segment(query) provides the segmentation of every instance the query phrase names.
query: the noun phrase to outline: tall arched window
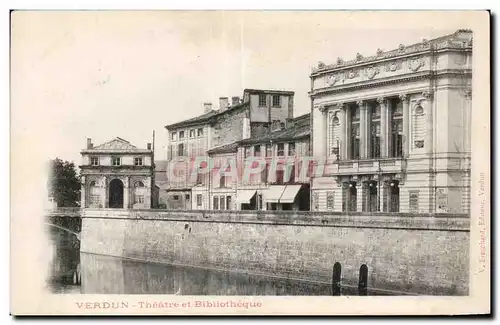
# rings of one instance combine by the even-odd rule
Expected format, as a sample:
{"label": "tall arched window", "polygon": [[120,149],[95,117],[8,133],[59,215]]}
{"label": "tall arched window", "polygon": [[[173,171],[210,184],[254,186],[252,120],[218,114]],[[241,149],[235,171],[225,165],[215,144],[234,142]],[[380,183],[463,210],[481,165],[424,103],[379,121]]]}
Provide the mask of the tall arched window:
{"label": "tall arched window", "polygon": [[144,185],[141,181],[137,181],[134,185],[134,204],[138,203],[142,204],[145,203],[145,189]]}
{"label": "tall arched window", "polygon": [[97,208],[100,204],[100,195],[98,186],[97,186],[95,181],[91,181],[89,185],[89,207]]}

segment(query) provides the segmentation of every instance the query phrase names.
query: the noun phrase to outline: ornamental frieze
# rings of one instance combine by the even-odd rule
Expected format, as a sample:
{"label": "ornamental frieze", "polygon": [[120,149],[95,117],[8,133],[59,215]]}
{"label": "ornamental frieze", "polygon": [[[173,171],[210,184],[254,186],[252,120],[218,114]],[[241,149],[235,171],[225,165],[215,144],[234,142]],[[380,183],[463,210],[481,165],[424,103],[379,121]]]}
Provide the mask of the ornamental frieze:
{"label": "ornamental frieze", "polygon": [[411,71],[415,72],[419,70],[421,68],[425,66],[425,62],[423,58],[421,57],[417,57],[419,58],[412,58],[408,60],[408,65]]}
{"label": "ornamental frieze", "polygon": [[368,78],[369,79],[373,79],[378,73],[379,75],[379,68],[374,66],[370,66],[372,67],[367,67],[365,70],[365,74]]}
{"label": "ornamental frieze", "polygon": [[400,61],[392,61],[387,64],[385,68],[385,71],[390,72],[394,72],[401,69],[402,67],[402,62]]}
{"label": "ornamental frieze", "polygon": [[396,49],[388,51],[378,48],[374,54],[370,56],[365,56],[358,52],[353,60],[344,60],[341,58],[337,58],[335,64],[327,65],[321,62],[315,67],[313,68],[313,72],[335,68],[339,68],[380,59],[394,58],[403,55],[422,52],[431,50],[454,49],[471,49],[473,45],[473,40],[472,35],[464,40],[456,37],[462,33],[471,33],[471,30],[458,30],[456,33],[448,35],[445,39],[441,38],[431,40],[423,39],[419,43],[408,45],[400,44]]}

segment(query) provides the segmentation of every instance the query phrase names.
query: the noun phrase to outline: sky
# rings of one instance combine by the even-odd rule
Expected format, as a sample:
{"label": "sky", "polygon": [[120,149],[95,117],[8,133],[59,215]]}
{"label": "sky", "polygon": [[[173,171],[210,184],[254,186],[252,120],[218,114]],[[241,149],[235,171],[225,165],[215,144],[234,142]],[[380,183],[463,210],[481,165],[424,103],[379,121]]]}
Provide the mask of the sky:
{"label": "sky", "polygon": [[156,131],[155,156],[158,160],[166,158],[166,135],[165,126],[203,113],[203,102],[211,101],[217,108],[219,97],[242,96],[244,88],[287,90],[295,91],[295,117],[310,111],[310,102],[307,93],[310,89],[310,69],[320,61],[333,64],[338,56],[348,60],[353,59],[358,52],[366,56],[375,54],[377,49],[392,50],[402,43],[407,45],[449,33],[465,27],[463,19],[444,21],[423,20],[417,23],[401,16],[386,17],[363,14],[323,12],[305,12],[143,11],[93,11],[47,12],[13,12],[11,23],[11,133],[12,149],[19,142],[24,144],[24,149],[50,159],[56,157],[80,163],[80,151],[86,146],[86,138],[91,138],[96,146],[119,136],[144,149],[152,139],[152,131]]}

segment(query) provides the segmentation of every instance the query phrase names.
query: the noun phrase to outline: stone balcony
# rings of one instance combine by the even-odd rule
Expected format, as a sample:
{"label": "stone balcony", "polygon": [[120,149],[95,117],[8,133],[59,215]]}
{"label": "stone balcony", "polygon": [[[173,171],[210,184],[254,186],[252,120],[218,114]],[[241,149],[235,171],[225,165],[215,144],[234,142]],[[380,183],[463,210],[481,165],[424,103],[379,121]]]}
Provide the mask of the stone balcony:
{"label": "stone balcony", "polygon": [[402,158],[381,158],[379,159],[371,159],[327,161],[325,165],[324,175],[328,176],[339,175],[374,174],[381,173],[403,173],[406,169],[406,160]]}

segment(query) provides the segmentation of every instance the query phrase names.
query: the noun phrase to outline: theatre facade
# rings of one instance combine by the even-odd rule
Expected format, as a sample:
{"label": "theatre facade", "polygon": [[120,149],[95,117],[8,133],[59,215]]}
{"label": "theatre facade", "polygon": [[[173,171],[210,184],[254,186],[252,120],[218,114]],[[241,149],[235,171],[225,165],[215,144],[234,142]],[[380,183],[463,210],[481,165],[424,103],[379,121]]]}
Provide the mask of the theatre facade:
{"label": "theatre facade", "polygon": [[459,30],[452,34],[431,40],[426,40],[407,46],[402,44],[396,49],[389,51],[378,49],[375,55],[366,57],[358,53],[353,61],[343,61],[340,57],[331,66],[320,62],[311,74],[311,137],[313,157],[326,157],[315,167],[323,172],[314,174],[311,183],[311,210],[322,211],[369,212],[416,212],[420,213],[447,212],[470,212],[470,141],[472,41],[472,32],[468,30]]}

